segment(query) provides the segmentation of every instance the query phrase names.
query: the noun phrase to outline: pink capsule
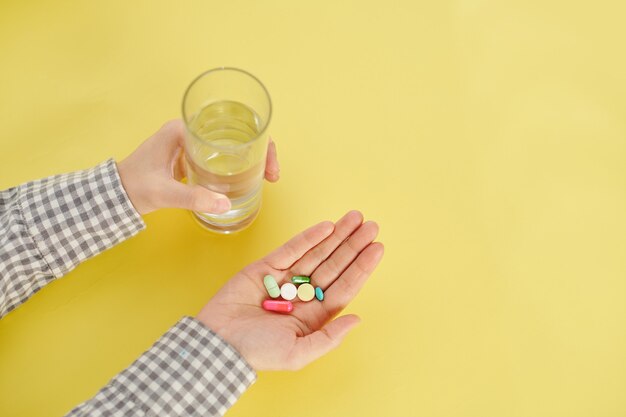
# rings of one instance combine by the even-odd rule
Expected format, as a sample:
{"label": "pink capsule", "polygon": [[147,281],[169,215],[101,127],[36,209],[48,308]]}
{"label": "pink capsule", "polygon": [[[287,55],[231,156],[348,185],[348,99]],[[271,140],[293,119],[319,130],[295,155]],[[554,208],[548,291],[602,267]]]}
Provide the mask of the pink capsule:
{"label": "pink capsule", "polygon": [[281,300],[274,300],[268,299],[263,301],[262,306],[264,310],[271,311],[282,313],[290,313],[293,309],[293,305],[291,301]]}

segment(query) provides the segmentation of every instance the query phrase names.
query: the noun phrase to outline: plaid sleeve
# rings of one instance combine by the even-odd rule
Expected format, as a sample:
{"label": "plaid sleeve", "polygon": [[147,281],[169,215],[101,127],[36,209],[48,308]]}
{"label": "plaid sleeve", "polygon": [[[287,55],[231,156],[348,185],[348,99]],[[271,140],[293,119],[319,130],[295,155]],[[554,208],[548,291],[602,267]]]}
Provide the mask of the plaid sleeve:
{"label": "plaid sleeve", "polygon": [[196,417],[222,416],[256,379],[256,374],[240,355],[226,342],[219,336],[196,320],[189,317],[184,317],[131,365],[115,377],[91,399],[79,405],[70,412],[66,417],[86,417],[163,416],[174,417],[183,416]]}
{"label": "plaid sleeve", "polygon": [[145,224],[131,203],[123,187],[114,160],[110,159],[88,170],[58,175],[26,183],[0,192],[0,318],[10,312],[51,281],[62,276],[74,268],[81,262],[129,238],[145,228]]}

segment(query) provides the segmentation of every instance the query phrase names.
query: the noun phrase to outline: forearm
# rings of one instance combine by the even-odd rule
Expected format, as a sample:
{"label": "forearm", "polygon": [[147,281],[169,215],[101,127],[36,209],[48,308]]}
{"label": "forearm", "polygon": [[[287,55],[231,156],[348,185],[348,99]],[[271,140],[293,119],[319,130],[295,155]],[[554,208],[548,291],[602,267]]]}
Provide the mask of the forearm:
{"label": "forearm", "polygon": [[109,160],[91,169],[58,175],[30,182],[0,192],[0,318],[17,307],[48,283],[64,275],[73,269],[81,262],[100,253],[134,235],[146,227],[141,218],[134,208],[124,190],[114,160]]}
{"label": "forearm", "polygon": [[239,354],[219,336],[196,320],[185,316],[131,365],[115,377],[92,398],[73,409],[66,417],[81,417],[166,416],[174,417],[183,416],[201,416],[206,417],[221,416],[236,402],[239,397],[256,379],[256,374]]}

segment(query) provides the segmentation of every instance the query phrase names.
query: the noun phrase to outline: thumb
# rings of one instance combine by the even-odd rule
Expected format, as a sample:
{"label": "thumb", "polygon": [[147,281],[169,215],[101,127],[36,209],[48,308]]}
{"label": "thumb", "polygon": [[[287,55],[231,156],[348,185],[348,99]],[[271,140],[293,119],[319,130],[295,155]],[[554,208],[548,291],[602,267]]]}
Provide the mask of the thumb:
{"label": "thumb", "polygon": [[166,205],[170,207],[182,208],[194,211],[218,214],[224,213],[232,208],[229,200],[225,195],[217,193],[199,185],[189,185],[181,183],[177,181],[171,181],[165,191],[167,199]]}
{"label": "thumb", "polygon": [[348,314],[337,318],[328,323],[322,328],[307,336],[298,338],[294,349],[291,364],[294,369],[299,369],[311,362],[323,356],[339,345],[350,330],[360,323],[360,318],[352,314]]}

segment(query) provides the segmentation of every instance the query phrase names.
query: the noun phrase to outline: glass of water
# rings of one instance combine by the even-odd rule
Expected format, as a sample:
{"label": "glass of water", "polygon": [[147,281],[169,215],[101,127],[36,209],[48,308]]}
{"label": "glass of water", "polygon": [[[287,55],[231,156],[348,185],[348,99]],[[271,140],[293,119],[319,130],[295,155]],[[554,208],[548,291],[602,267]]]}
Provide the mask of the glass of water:
{"label": "glass of water", "polygon": [[240,231],[252,223],[260,209],[268,141],[267,130],[272,111],[270,96],[266,88],[256,77],[240,69],[223,67],[206,71],[194,79],[184,94],[182,110],[185,126],[185,156],[187,180],[188,184],[198,184],[211,190],[226,195],[233,205],[227,213],[219,214],[192,212],[202,226],[214,232],[226,234]]}

